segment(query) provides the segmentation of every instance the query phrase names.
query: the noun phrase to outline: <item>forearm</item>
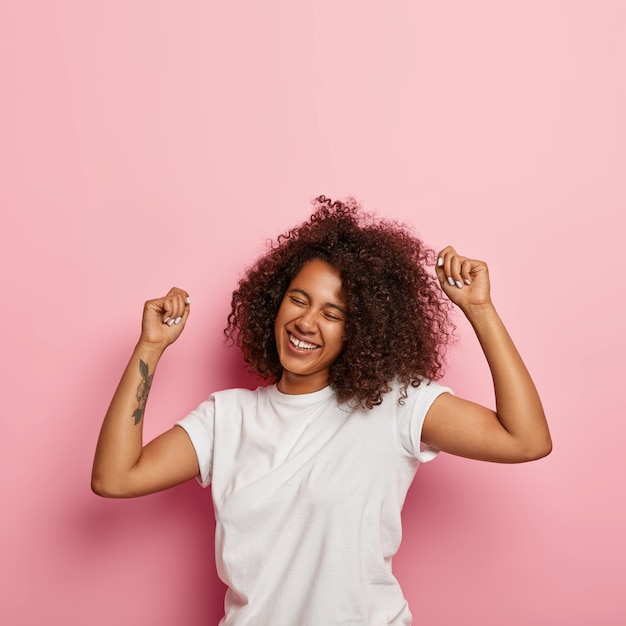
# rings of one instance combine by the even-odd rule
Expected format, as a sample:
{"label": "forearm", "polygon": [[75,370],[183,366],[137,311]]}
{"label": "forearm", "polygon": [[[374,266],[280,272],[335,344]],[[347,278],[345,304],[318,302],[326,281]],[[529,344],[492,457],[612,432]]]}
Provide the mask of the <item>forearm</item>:
{"label": "forearm", "polygon": [[143,417],[155,369],[163,351],[161,347],[139,342],[135,348],[118,386],[105,417],[97,444],[92,473],[92,490],[102,495],[113,495],[121,490],[124,481],[141,457],[143,446]]}
{"label": "forearm", "polygon": [[531,376],[501,319],[492,304],[484,304],[464,311],[476,333],[492,374],[495,396],[497,417],[504,428],[531,456],[543,456],[551,451],[551,440],[541,401]]}

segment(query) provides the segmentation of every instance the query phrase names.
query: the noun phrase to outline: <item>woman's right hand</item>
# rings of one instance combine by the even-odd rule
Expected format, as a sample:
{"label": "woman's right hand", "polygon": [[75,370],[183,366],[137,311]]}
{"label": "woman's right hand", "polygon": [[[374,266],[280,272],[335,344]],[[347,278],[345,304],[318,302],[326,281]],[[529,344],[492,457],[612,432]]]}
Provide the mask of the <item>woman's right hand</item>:
{"label": "woman's right hand", "polygon": [[189,296],[185,290],[173,288],[163,297],[147,301],[144,306],[141,337],[135,348],[114,395],[104,420],[97,445],[92,474],[92,488],[96,494],[108,497],[131,497],[148,494],[173,486],[197,475],[199,471],[197,457],[190,439],[180,427],[176,426],[145,446],[143,444],[143,418],[155,370],[164,350],[180,336],[189,315]]}
{"label": "woman's right hand", "polygon": [[163,297],[147,301],[144,305],[140,343],[148,344],[154,347],[159,347],[164,350],[179,337],[183,330],[190,312],[190,301],[188,293],[184,290],[174,287]]}

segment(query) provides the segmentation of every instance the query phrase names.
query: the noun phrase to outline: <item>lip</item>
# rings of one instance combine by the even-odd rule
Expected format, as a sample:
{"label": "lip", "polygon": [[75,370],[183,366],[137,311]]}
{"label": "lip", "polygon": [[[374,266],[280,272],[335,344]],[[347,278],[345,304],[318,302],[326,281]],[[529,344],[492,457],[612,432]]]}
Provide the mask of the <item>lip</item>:
{"label": "lip", "polygon": [[[286,330],[286,343],[288,348],[290,352],[299,356],[312,354],[322,347],[321,345],[300,336],[299,335],[288,330]],[[311,344],[317,346],[314,348],[300,348],[296,346],[292,343],[291,338]]]}

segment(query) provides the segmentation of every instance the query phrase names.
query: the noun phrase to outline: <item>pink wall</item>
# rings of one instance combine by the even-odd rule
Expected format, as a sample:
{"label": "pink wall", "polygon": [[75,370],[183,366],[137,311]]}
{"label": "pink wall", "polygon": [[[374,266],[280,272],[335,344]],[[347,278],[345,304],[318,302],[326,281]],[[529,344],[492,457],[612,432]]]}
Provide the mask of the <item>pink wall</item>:
{"label": "pink wall", "polygon": [[[418,621],[433,626],[617,625],[626,623],[625,461],[624,320],[626,269],[623,260],[626,153],[626,5],[620,0],[381,2],[318,0],[310,2],[106,2],[4,0],[0,6],[0,170],[2,306],[2,373],[0,622],[9,626],[204,625],[218,622],[223,592],[213,570],[213,519],[209,493],[191,484],[137,501],[105,501],[89,492],[90,464],[101,419],[138,331],[142,302],[176,284],[193,294],[193,314],[184,335],[160,366],[149,407],[147,434],[154,437],[216,388],[248,383],[236,354],[223,349],[221,334],[230,294],[241,269],[263,250],[266,239],[307,215],[311,196],[354,194],[370,209],[408,221],[435,247],[448,243],[490,262],[496,300],[536,378],[552,425],[556,450],[546,460],[523,466],[488,465],[445,456],[420,471],[405,510],[405,539],[395,566]],[[460,320],[462,341],[453,354],[449,381],[460,395],[492,403],[486,372],[466,323]]]}

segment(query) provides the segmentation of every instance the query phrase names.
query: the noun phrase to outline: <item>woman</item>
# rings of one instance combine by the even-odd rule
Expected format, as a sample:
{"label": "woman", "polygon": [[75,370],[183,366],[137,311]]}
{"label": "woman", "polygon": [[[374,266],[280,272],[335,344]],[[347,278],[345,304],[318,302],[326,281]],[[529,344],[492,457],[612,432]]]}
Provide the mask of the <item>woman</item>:
{"label": "woman", "polygon": [[[145,304],[141,336],[104,420],[95,456],[92,483],[95,493],[111,497],[130,497],[153,493],[195,477],[205,486],[211,483],[216,515],[217,572],[228,586],[223,625],[372,625],[411,624],[411,614],[390,566],[401,538],[400,511],[417,467],[441,451],[487,461],[522,462],[548,455],[552,444],[541,403],[530,376],[491,301],[487,264],[464,257],[448,246],[436,257],[403,226],[364,215],[353,201],[334,203],[321,195],[310,219],[281,237],[247,273],[234,293],[225,335],[240,346],[248,366],[271,383],[254,391],[237,389],[218,392],[170,430],[143,446],[142,420],[154,370],[165,349],[180,336],[190,311],[189,295],[180,288]],[[449,308],[440,291],[464,312],[475,330],[493,375],[497,412],[453,395],[450,390],[433,381],[441,376],[445,346],[450,337]]]}

